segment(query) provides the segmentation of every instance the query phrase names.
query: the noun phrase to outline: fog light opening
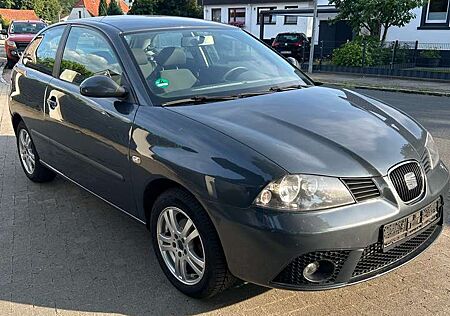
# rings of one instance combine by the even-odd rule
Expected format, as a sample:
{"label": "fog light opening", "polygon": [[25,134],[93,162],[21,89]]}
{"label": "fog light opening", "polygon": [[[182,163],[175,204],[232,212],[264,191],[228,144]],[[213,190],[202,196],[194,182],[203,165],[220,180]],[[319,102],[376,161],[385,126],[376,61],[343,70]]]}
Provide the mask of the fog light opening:
{"label": "fog light opening", "polygon": [[303,275],[305,279],[311,282],[316,283],[325,281],[331,277],[335,271],[335,267],[334,263],[328,260],[320,260],[318,261],[312,262],[307,265],[306,266],[303,271]]}

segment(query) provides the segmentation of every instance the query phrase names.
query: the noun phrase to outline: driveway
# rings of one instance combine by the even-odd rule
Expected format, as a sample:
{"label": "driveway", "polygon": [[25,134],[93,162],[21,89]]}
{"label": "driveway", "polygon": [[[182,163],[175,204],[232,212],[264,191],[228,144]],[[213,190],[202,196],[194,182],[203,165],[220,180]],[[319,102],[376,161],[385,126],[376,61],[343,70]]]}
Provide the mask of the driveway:
{"label": "driveway", "polygon": [[[416,260],[394,272],[368,282],[341,289],[319,292],[297,292],[267,289],[253,285],[241,284],[210,300],[200,301],[188,298],[175,290],[162,274],[152,250],[148,230],[142,225],[60,177],[48,184],[34,184],[27,180],[21,168],[16,152],[15,141],[6,104],[7,85],[0,83],[0,315],[201,315],[329,315],[333,314],[354,315],[450,315],[450,231],[448,227],[433,246]],[[365,89],[364,93],[372,94],[386,101],[394,101],[406,111],[411,113],[435,134],[444,161],[450,166],[450,98],[415,96],[405,100],[405,95],[373,92]]]}

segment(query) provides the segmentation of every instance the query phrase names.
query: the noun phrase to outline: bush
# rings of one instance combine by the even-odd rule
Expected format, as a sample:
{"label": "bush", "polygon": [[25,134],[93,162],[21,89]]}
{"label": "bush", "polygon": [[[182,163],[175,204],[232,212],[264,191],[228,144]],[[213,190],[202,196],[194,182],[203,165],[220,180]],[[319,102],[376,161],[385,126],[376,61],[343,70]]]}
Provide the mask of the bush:
{"label": "bush", "polygon": [[[361,67],[363,58],[363,45],[361,41],[354,40],[346,43],[340,48],[335,49],[333,52],[332,63],[338,66],[348,66]],[[370,49],[366,49],[365,64],[366,66],[373,64],[372,53],[371,55]]]}
{"label": "bush", "polygon": [[439,59],[441,56],[439,51],[437,50],[425,50],[420,52],[419,56],[423,58],[428,58]]}

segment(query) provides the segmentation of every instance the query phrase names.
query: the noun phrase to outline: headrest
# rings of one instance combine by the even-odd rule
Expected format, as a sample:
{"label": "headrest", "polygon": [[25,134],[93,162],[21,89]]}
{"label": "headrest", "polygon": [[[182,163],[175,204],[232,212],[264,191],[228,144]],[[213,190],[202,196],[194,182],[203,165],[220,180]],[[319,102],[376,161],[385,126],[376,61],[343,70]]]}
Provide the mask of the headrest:
{"label": "headrest", "polygon": [[131,49],[134,56],[138,65],[145,65],[149,63],[147,54],[146,54],[144,50],[140,48],[133,48]]}
{"label": "headrest", "polygon": [[166,47],[157,55],[155,57],[156,62],[160,65],[163,66],[182,65],[186,64],[186,55],[183,49],[176,47]]}

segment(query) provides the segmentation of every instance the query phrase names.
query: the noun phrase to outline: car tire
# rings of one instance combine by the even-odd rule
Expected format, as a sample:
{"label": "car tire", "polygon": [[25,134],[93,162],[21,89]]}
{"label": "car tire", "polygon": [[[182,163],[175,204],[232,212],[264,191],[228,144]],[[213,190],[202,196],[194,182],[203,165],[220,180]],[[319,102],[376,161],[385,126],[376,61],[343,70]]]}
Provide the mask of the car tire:
{"label": "car tire", "polygon": [[19,159],[23,169],[26,175],[31,181],[40,183],[44,182],[48,182],[54,179],[56,175],[55,173],[44,166],[40,163],[39,156],[32,140],[31,135],[22,120],[18,125],[16,131],[16,136]]}
{"label": "car tire", "polygon": [[[160,265],[164,273],[172,284],[181,292],[191,297],[198,298],[208,298],[218,294],[232,285],[236,281],[233,275],[229,272],[223,250],[217,233],[209,217],[203,208],[195,198],[189,193],[183,189],[175,188],[166,191],[159,196],[153,206],[150,219],[150,228],[154,250]],[[176,251],[163,251],[168,244],[165,239],[169,238],[166,234],[163,241],[157,236],[163,234],[164,229],[167,229],[166,233],[172,236],[177,234],[171,234],[167,224],[163,229],[162,224],[164,221],[165,215],[170,214],[171,209],[174,213],[174,218],[176,223],[180,225],[178,231],[184,230],[187,226],[188,219],[192,223],[190,231],[198,230],[199,238],[194,240],[203,247],[203,259],[198,246],[193,251],[197,252],[195,256],[203,260],[204,265],[203,272],[201,277],[193,271],[191,264],[186,263],[188,259],[184,261],[186,266],[185,270],[191,270],[192,274],[186,273],[188,277],[183,278],[183,273],[177,275],[175,268],[172,264],[177,255],[177,250],[179,256],[183,256],[178,247],[172,247]],[[190,275],[199,277],[193,281],[188,279]],[[178,236],[180,241],[183,239],[182,234]],[[184,246],[190,248],[196,244]],[[180,263],[184,258],[180,257]],[[176,241],[174,236],[171,240]],[[192,284],[187,284],[190,280]],[[182,268],[183,263],[179,264]],[[170,215],[165,218],[169,219]]]}

